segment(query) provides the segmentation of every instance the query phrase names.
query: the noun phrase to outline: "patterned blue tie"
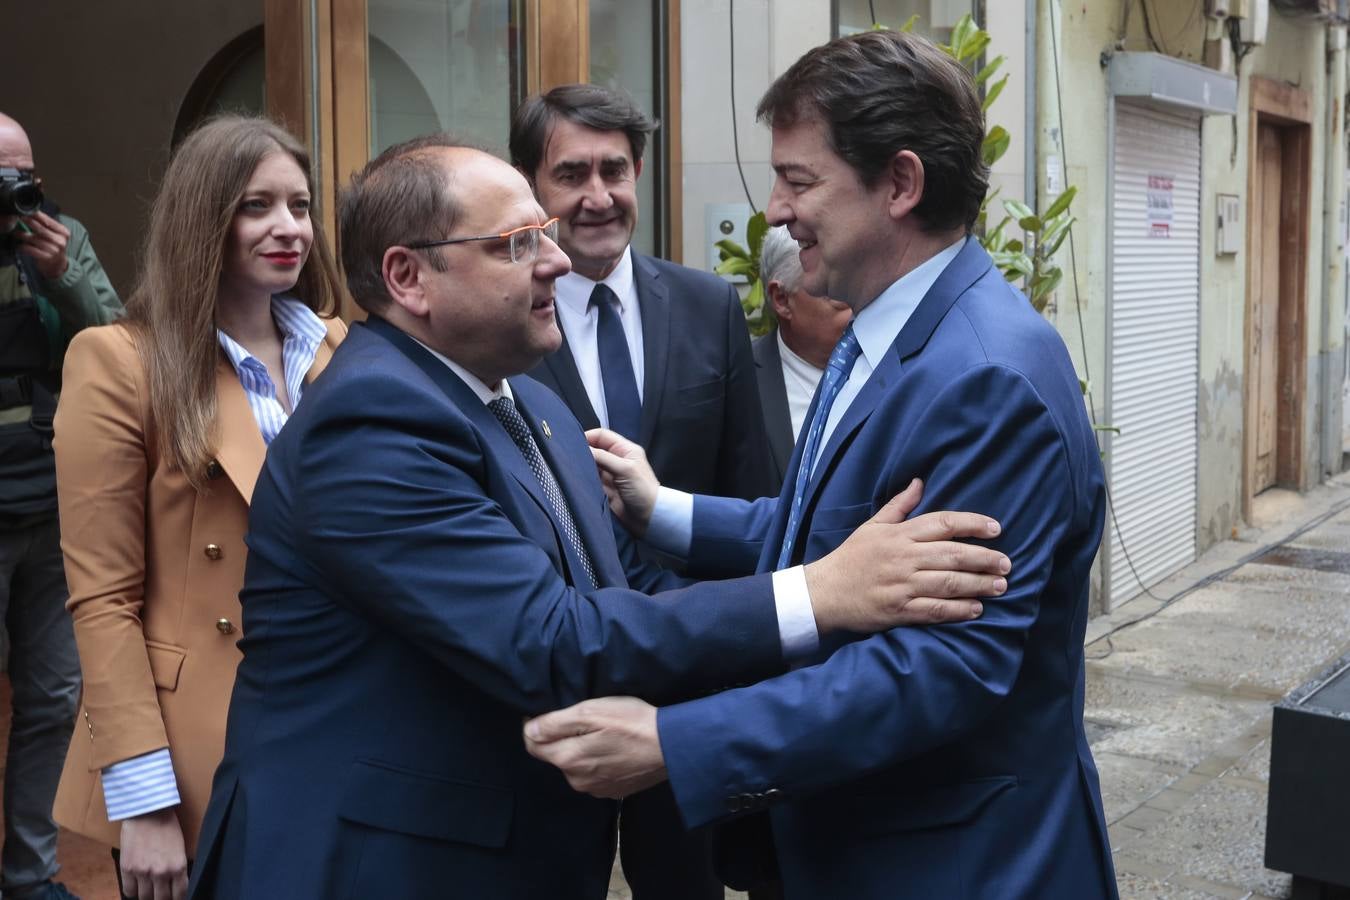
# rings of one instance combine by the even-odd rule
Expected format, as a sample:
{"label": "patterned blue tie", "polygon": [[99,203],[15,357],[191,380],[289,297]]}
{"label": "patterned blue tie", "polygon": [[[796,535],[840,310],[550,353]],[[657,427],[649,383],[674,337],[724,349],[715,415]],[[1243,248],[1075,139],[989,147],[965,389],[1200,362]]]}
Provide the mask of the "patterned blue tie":
{"label": "patterned blue tie", "polygon": [[589,301],[598,310],[597,349],[608,416],[609,428],[634,441],[638,439],[641,416],[641,401],[638,394],[637,383],[627,340],[616,306],[618,298],[608,286],[600,282],[593,290]]}
{"label": "patterned blue tie", "polygon": [[819,401],[809,428],[795,481],[790,514],[782,548],[776,568],[780,570],[788,567],[791,561],[796,537],[801,523],[802,507],[831,407],[841,388],[847,381],[861,349],[850,323],[829,358],[819,389]]}
{"label": "patterned blue tie", "polygon": [[586,590],[598,587],[598,581],[590,558],[557,481],[545,462],[527,424],[510,397],[501,396],[487,404],[516,444],[539,482],[563,529],[564,535],[582,565],[587,583],[574,573],[574,586]]}

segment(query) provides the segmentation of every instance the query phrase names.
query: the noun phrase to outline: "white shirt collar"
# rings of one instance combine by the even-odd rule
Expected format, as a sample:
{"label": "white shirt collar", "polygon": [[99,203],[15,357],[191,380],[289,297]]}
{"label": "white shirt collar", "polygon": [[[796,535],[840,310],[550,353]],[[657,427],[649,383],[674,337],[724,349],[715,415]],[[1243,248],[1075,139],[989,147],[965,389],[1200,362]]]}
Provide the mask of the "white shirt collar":
{"label": "white shirt collar", "polygon": [[465,383],[485,405],[498,398],[504,396],[513,400],[513,395],[506,379],[502,380],[496,390],[487,385],[473,373],[440,352],[422,342],[414,337],[415,341],[440,361]]}
{"label": "white shirt collar", "polygon": [[634,276],[631,247],[626,247],[614,268],[601,282],[594,281],[573,271],[556,280],[556,292],[557,302],[566,304],[580,316],[584,316],[588,308],[592,291],[597,283],[604,283],[610,288],[619,300],[619,307],[621,314],[629,298],[635,296],[634,285]]}
{"label": "white shirt collar", "polygon": [[963,237],[895,281],[855,317],[853,330],[872,371],[876,369],[893,342],[919,304],[948,265],[954,260],[969,238]]}

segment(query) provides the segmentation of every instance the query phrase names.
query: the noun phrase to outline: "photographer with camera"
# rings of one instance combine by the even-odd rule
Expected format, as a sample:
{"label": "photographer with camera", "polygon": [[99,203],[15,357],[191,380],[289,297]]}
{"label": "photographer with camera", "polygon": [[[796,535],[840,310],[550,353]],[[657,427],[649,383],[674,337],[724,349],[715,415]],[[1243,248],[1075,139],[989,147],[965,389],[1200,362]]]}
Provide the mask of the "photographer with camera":
{"label": "photographer with camera", "polygon": [[57,828],[51,817],[52,804],[74,722],[78,698],[80,672],[71,621],[65,609],[67,590],[60,547],[52,434],[64,348],[74,333],[85,327],[108,323],[122,315],[122,305],[96,256],[83,226],[43,197],[28,137],[18,122],[0,112],[0,616],[8,636],[8,669],[12,693],[12,715],[3,796],[4,842],[0,857],[0,891],[7,900],[71,900],[73,894],[51,880],[56,871]]}

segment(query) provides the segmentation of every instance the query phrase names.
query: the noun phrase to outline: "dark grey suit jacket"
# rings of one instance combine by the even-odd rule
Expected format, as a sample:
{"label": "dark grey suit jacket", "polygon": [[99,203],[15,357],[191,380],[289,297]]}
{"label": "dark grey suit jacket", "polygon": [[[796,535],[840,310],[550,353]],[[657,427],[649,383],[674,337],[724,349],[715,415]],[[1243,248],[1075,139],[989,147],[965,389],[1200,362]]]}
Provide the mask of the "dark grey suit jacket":
{"label": "dark grey suit jacket", "polygon": [[755,362],[759,395],[766,431],[767,461],[771,464],[775,490],[780,488],[792,454],[796,437],[793,430],[775,327],[767,333],[755,339],[752,344],[752,351]]}
{"label": "dark grey suit jacket", "polygon": [[[661,483],[682,491],[750,499],[777,493],[777,486],[763,460],[765,436],[749,336],[735,288],[718,276],[633,252],[634,273],[641,313],[644,350],[643,404],[639,438]],[[586,430],[599,426],[565,335],[563,346],[527,373],[556,391]]]}

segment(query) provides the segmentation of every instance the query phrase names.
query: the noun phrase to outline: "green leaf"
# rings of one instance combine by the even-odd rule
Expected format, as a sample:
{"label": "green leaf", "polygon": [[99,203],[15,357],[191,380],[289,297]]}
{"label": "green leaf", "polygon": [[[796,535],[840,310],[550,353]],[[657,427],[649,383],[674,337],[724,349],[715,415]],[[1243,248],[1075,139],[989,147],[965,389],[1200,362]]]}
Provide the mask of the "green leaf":
{"label": "green leaf", "polygon": [[762,281],[757,280],[752,283],[749,291],[746,296],[742,301],[742,307],[747,315],[751,314],[762,308],[764,304],[764,290]]}
{"label": "green leaf", "polygon": [[965,63],[978,57],[987,48],[991,41],[990,35],[982,30],[979,30],[965,42],[958,57],[958,61]]}
{"label": "green leaf", "polygon": [[744,276],[749,280],[756,275],[756,268],[751,260],[732,257],[722,261],[714,269],[717,275]]}
{"label": "green leaf", "polygon": [[1003,200],[1003,205],[1005,209],[1014,220],[1020,220],[1030,216],[1034,216],[1034,211],[1023,202],[1011,199]]}
{"label": "green leaf", "polygon": [[1010,252],[1020,253],[1024,251],[1024,246],[1021,240],[1012,239],[1008,241],[1003,248]]}
{"label": "green leaf", "polygon": [[987,64],[974,76],[977,84],[983,85],[1001,66],[1006,60],[1004,55],[997,56]]}
{"label": "green leaf", "polygon": [[719,255],[723,261],[732,258],[748,260],[751,258],[751,254],[739,244],[730,238],[718,240],[715,244],[719,251]]}
{"label": "green leaf", "polygon": [[1010,134],[1001,126],[997,125],[990,129],[983,141],[981,150],[983,162],[988,166],[992,166],[1008,149],[1010,142]]}
{"label": "green leaf", "polygon": [[1080,392],[1085,396],[1091,391],[1091,386],[1089,381],[1079,378]]}
{"label": "green leaf", "polygon": [[1045,272],[1038,278],[1034,280],[1031,286],[1032,297],[1033,301],[1046,297],[1056,289],[1062,279],[1063,273],[1061,269],[1055,268]]}
{"label": "green leaf", "polygon": [[765,237],[769,228],[766,215],[762,210],[751,216],[746,227],[747,241],[751,251],[752,258],[757,260],[760,255]]}
{"label": "green leaf", "polygon": [[1063,228],[1057,233],[1053,239],[1046,237],[1042,237],[1043,245],[1042,255],[1045,257],[1053,256],[1058,251],[1060,247],[1071,232],[1071,227],[1078,220],[1072,216],[1058,221],[1063,222]]}
{"label": "green leaf", "polygon": [[995,263],[1010,281],[1020,277],[1031,277],[1034,273],[1034,268],[1030,259],[1023,253],[1001,251],[991,255]]}
{"label": "green leaf", "polygon": [[[914,29],[920,17],[918,13],[911,15],[901,27],[899,30],[904,33],[911,33]],[[884,26],[878,26],[883,29],[884,29]],[[874,27],[879,27],[875,24],[874,22]]]}
{"label": "green leaf", "polygon": [[1051,219],[1063,212],[1067,210],[1070,204],[1075,197],[1077,192],[1076,186],[1068,186],[1056,199],[1044,213],[1042,217],[1047,220]]}
{"label": "green leaf", "polygon": [[1040,218],[1033,214],[1020,218],[1018,221],[1019,226],[1025,231],[1036,233],[1040,231],[1043,223]]}
{"label": "green leaf", "polygon": [[1004,75],[1001,79],[993,84],[988,90],[982,105],[982,110],[986,112],[1002,92],[1009,79],[1010,75]]}

